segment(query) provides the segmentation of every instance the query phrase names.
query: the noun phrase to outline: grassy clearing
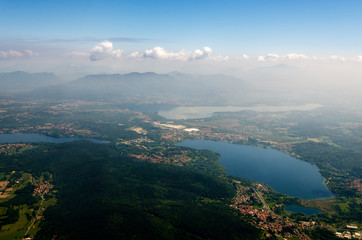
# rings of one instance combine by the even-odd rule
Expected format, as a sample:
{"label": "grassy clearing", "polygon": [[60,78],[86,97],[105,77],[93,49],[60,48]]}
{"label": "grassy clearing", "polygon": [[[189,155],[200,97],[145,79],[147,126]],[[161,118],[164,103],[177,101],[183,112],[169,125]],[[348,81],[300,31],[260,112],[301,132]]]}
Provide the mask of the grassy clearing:
{"label": "grassy clearing", "polygon": [[19,209],[19,218],[17,222],[13,224],[10,224],[2,226],[0,233],[0,239],[5,240],[12,240],[17,238],[21,239],[23,238],[29,224],[30,223],[27,218],[25,214],[25,213],[32,214],[26,205],[21,205],[23,206],[15,207]]}
{"label": "grassy clearing", "polygon": [[301,202],[303,206],[315,208],[319,209],[326,213],[331,214],[337,214],[336,210],[335,209],[336,199],[328,199],[324,200],[302,200]]}
{"label": "grassy clearing", "polygon": [[335,204],[338,205],[341,209],[343,211],[348,211],[348,202],[340,202]]}
{"label": "grassy clearing", "polygon": [[55,205],[57,201],[55,197],[51,197],[53,198],[47,200],[43,202],[43,208],[46,208],[50,206],[54,206]]}
{"label": "grassy clearing", "polygon": [[37,232],[38,232],[40,228],[39,227],[41,221],[39,220],[37,220],[29,231],[27,235],[33,237],[31,236],[35,236]]}

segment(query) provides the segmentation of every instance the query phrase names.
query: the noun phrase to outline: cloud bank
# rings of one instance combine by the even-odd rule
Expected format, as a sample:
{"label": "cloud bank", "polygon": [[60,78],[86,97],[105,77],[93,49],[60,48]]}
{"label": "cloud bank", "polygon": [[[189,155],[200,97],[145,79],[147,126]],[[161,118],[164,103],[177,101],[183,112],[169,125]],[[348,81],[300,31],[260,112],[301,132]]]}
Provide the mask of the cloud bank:
{"label": "cloud bank", "polygon": [[[119,49],[115,49],[112,42],[108,41],[103,41],[91,49],[89,53],[89,57],[91,61],[98,61],[110,59],[125,58],[138,58],[166,60],[183,61],[191,61],[205,59],[211,57],[212,49],[206,46],[201,49],[197,49],[193,51],[189,51],[183,50],[177,52],[169,51],[165,50],[163,47],[157,46],[151,49],[147,49],[143,52],[136,51],[131,53],[127,55],[122,53],[125,51]],[[214,60],[227,60],[228,56],[220,58],[221,57],[212,57]],[[74,55],[80,56],[81,55],[85,56],[87,54],[81,54],[77,52],[73,54],[74,52],[67,55]]]}
{"label": "cloud bank", "polygon": [[30,50],[19,51],[15,50],[9,50],[7,51],[0,51],[0,58],[5,59],[17,58],[22,57],[27,57],[38,56],[39,54],[40,53]]}
{"label": "cloud bank", "polygon": [[328,61],[326,60],[334,61],[345,62],[349,60],[350,61],[361,62],[362,60],[362,56],[358,56],[357,58],[349,58],[341,56],[334,55],[327,57],[321,57],[313,56],[311,57],[304,54],[290,53],[289,53],[285,55],[281,55],[273,53],[268,53],[270,54],[259,56],[257,57],[257,61],[260,62],[264,62],[271,61],[271,62],[287,60],[293,61],[294,60],[305,60],[324,61]]}
{"label": "cloud bank", "polygon": [[[178,52],[167,51],[163,48],[157,46],[152,49],[148,50],[145,51],[141,56],[145,58],[162,59],[178,60],[183,61],[190,61],[203,59],[209,57],[212,51],[213,50],[209,47],[203,47],[202,50],[198,49],[192,52],[187,52],[184,50],[182,50]],[[135,54],[134,53],[129,56],[135,56]]]}
{"label": "cloud bank", "polygon": [[258,62],[270,61],[285,60],[299,60],[301,59],[305,60],[310,59],[309,57],[303,54],[291,53],[289,53],[285,55],[281,55],[273,53],[270,53],[264,56],[259,56],[257,59]]}
{"label": "cloud bank", "polygon": [[[159,60],[180,61],[184,62],[189,61],[195,61],[205,59],[209,59],[218,62],[241,59],[242,60],[257,62],[266,62],[305,61],[326,61],[326,60],[343,62],[347,61],[362,62],[362,56],[358,56],[355,58],[349,58],[334,55],[327,57],[308,56],[302,53],[289,53],[282,55],[275,53],[270,53],[256,57],[252,57],[244,53],[241,54],[241,58],[232,58],[228,56],[212,56],[213,51],[210,47],[206,46],[201,49],[197,49],[193,51],[187,51],[183,49],[179,51],[170,51],[160,46],[156,46],[151,49],[147,49],[143,51],[136,51],[126,54],[125,54],[123,49],[115,49],[112,42],[108,41],[103,41],[91,49],[88,53],[76,52],[69,53],[68,55],[89,57],[91,61],[98,61],[114,59],[154,59]],[[1,52],[3,58],[5,56],[12,55],[16,56],[23,53],[15,52]]]}

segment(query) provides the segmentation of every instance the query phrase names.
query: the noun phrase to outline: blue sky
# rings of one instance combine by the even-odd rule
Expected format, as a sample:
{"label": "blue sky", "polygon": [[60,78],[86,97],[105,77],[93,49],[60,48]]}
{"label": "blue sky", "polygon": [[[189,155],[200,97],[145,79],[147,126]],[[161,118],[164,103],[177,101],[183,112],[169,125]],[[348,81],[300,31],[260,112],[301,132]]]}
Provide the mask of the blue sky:
{"label": "blue sky", "polygon": [[[92,49],[106,40],[114,44],[108,50],[104,48],[98,51],[108,51],[112,57],[127,56],[136,52],[133,56],[145,56],[146,50],[151,50],[158,46],[164,49],[166,54],[174,59],[183,54],[182,49],[187,52],[183,59],[202,59],[198,56],[240,57],[244,54],[256,60],[276,59],[272,57],[267,57],[269,53],[278,55],[278,59],[286,59],[287,54],[300,54],[309,58],[316,56],[320,58],[338,57],[359,59],[362,54],[362,0],[297,0],[254,0],[244,1],[230,0],[216,1],[210,0],[174,1],[154,0],[150,1],[140,0],[121,1],[67,0],[0,0],[0,61],[11,60],[15,62],[13,56],[39,56],[56,58],[74,52],[79,56],[92,54]],[[203,51],[203,47],[209,47],[212,51],[194,55],[197,49]],[[157,59],[160,55],[150,53],[149,56]]]}
{"label": "blue sky", "polygon": [[[362,53],[362,1],[358,0],[337,1],[333,0],[295,1],[202,1],[198,0],[188,1],[80,1],[0,0],[0,37],[11,39],[26,39],[37,38],[41,40],[62,39],[66,41],[90,38],[105,40],[117,38],[141,39],[136,44],[142,48],[160,44],[173,49],[194,48],[206,45],[211,46],[219,53],[229,54],[240,51],[262,54],[262,52],[277,51],[281,52],[298,51],[314,54],[346,54],[350,55]],[[126,43],[131,48],[136,48],[135,44]],[[69,44],[65,44],[77,47],[77,43]]]}

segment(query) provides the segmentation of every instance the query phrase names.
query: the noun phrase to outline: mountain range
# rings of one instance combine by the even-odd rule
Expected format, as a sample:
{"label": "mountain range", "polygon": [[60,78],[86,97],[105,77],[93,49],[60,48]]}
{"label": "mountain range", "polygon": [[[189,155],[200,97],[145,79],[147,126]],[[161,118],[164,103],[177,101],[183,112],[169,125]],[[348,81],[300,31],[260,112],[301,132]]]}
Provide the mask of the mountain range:
{"label": "mountain range", "polygon": [[12,94],[18,97],[35,98],[60,99],[85,99],[89,100],[110,99],[119,99],[128,101],[182,103],[198,104],[207,102],[211,103],[224,103],[230,100],[230,96],[237,96],[245,90],[246,85],[241,79],[223,75],[190,75],[177,72],[173,72],[169,74],[159,74],[151,72],[141,73],[136,72],[125,74],[105,74],[89,75],[72,81],[59,83],[59,79],[53,74],[49,73],[30,74],[23,72],[14,72],[0,74],[0,84],[3,94]]}
{"label": "mountain range", "polygon": [[19,71],[15,71],[17,72],[0,73],[0,93],[4,93],[19,92],[33,90],[41,87],[48,86],[60,83],[60,79],[52,73],[30,73]]}

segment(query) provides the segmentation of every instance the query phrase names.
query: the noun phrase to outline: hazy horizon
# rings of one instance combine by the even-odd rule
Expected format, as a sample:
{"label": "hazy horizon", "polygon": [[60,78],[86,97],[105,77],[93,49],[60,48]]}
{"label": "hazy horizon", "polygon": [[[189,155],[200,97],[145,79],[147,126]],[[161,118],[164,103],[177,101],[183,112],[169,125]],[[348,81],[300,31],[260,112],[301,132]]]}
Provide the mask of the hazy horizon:
{"label": "hazy horizon", "polygon": [[362,34],[357,30],[362,28],[362,1],[351,0],[343,2],[337,1],[305,1],[301,2],[265,1],[242,2],[225,1],[221,4],[217,1],[189,1],[177,2],[163,1],[149,2],[140,0],[129,2],[109,1],[105,2],[91,1],[64,1],[60,2],[38,1],[8,1],[0,0],[0,20],[2,24],[0,31],[0,72],[24,71],[33,73],[38,72],[51,72],[65,80],[73,80],[90,74],[123,74],[131,72],[155,72],[161,74],[177,71],[183,73],[197,75],[207,75],[222,74],[238,78],[259,90],[287,92],[310,95],[327,95],[331,98],[350,95],[359,100],[359,93],[362,89]]}

